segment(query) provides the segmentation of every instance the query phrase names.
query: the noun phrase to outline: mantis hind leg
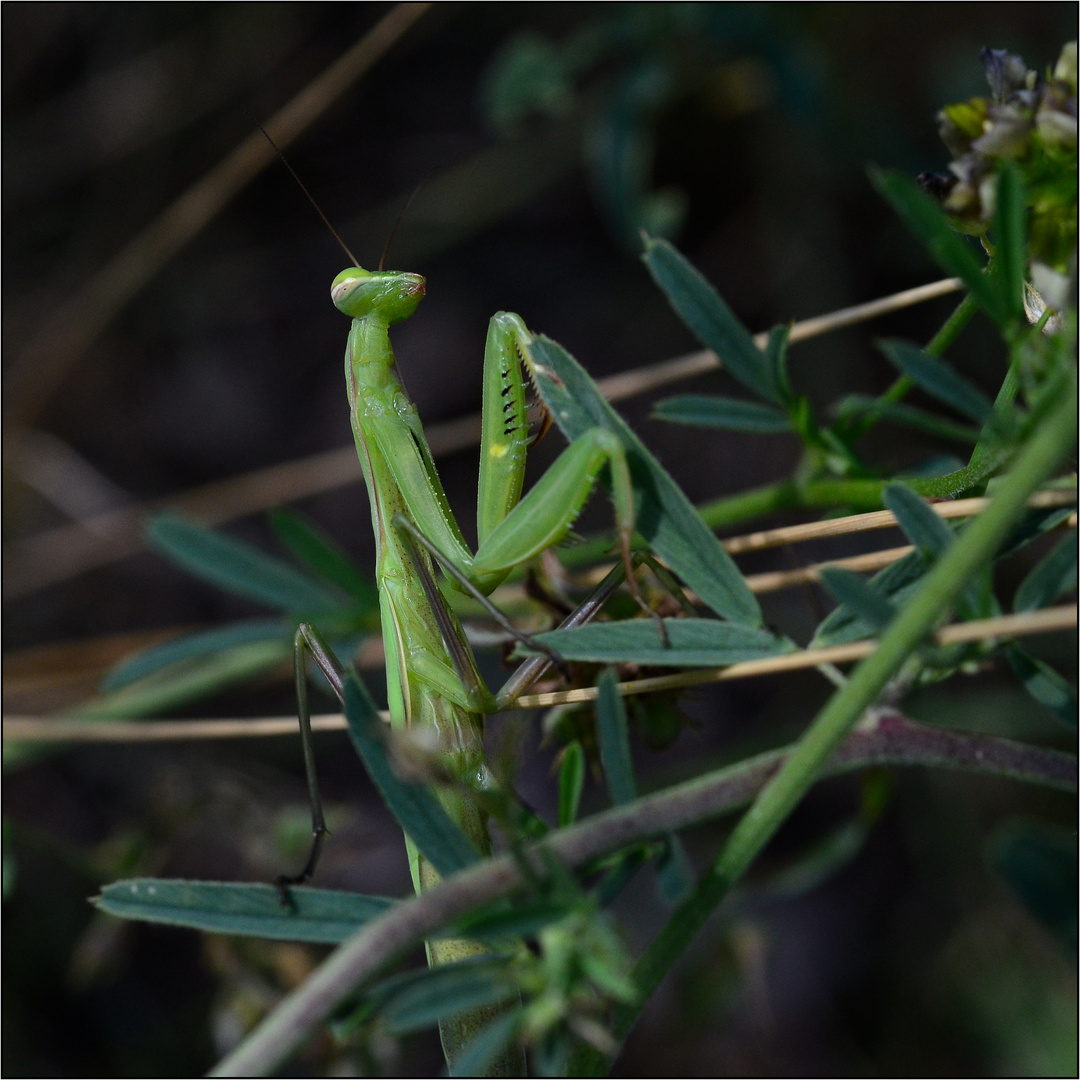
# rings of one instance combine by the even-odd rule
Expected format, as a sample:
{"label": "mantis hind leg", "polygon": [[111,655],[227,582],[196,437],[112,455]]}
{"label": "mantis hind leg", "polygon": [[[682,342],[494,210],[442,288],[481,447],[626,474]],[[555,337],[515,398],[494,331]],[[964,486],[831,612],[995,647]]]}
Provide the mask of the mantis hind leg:
{"label": "mantis hind leg", "polygon": [[321,634],[311,624],[300,623],[294,638],[294,669],[298,715],[300,727],[306,779],[312,816],[312,844],[307,862],[301,872],[294,876],[280,875],[276,882],[280,902],[286,907],[291,907],[288,890],[292,886],[304,884],[313,876],[320,857],[327,830],[317,779],[307,687],[306,659],[310,656],[322,672],[339,701],[344,701],[344,670]]}

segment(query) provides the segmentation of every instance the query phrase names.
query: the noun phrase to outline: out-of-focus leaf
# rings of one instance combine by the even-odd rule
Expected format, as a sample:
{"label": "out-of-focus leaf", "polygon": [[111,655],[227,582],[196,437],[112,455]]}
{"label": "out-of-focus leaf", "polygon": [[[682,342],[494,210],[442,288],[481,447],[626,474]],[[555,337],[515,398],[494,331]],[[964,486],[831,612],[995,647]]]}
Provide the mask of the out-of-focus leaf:
{"label": "out-of-focus leaf", "polygon": [[961,278],[976,301],[998,324],[1007,325],[1011,314],[999,290],[983,271],[983,267],[970,242],[954,230],[948,219],[936,204],[925,195],[911,179],[900,174],[874,170],[871,175],[874,184],[915,235],[923,242],[939,265],[948,273]]}
{"label": "out-of-focus leaf", "polygon": [[836,599],[877,632],[883,629],[896,614],[896,607],[889,599],[858,575],[838,567],[826,567],[821,570],[821,582]]}
{"label": "out-of-focus leaf", "polygon": [[355,600],[363,612],[376,612],[380,609],[378,587],[352,563],[348,556],[333,540],[305,518],[290,509],[276,509],[269,516],[276,535],[305,565],[328,581],[336,585]]}
{"label": "out-of-focus leaf", "polygon": [[998,169],[994,219],[994,238],[996,245],[994,260],[995,278],[1000,291],[1003,306],[1013,320],[1018,321],[1023,317],[1024,307],[1023,302],[1027,265],[1026,215],[1026,196],[1019,170],[1013,162],[1006,162]]}
{"label": "out-of-focus leaf", "polygon": [[1010,664],[1028,692],[1034,699],[1053,713],[1063,723],[1075,731],[1078,721],[1078,704],[1076,690],[1053,668],[1015,645],[1010,645],[1006,651]]}
{"label": "out-of-focus leaf", "polygon": [[655,419],[684,424],[763,434],[793,431],[793,426],[787,414],[769,405],[734,398],[719,396],[688,395],[666,399],[654,406],[653,415]]}
{"label": "out-of-focus leaf", "polygon": [[162,514],[151,520],[147,532],[153,545],[190,572],[234,594],[298,616],[316,617],[320,614],[340,611],[345,606],[343,597],[307,575],[245,543],[172,514]]}
{"label": "out-of-focus leaf", "polygon": [[887,508],[894,513],[900,527],[916,549],[927,559],[940,555],[952,542],[953,534],[943,519],[931,509],[918,495],[902,484],[893,484],[888,486],[883,494],[883,500]]}
{"label": "out-of-focus leaf", "polygon": [[[895,608],[901,608],[917,587],[929,566],[918,552],[913,552],[876,574],[868,583],[876,593],[890,601]],[[813,644],[821,646],[842,644],[871,636],[877,632],[877,624],[863,619],[856,611],[844,604],[833,611],[823,620],[815,633]]]}
{"label": "out-of-focus leaf", "polygon": [[104,691],[117,690],[177,663],[214,656],[238,646],[254,642],[273,641],[291,644],[293,635],[292,625],[280,619],[245,621],[171,640],[128,658],[114,668],[106,676],[101,685]]}
{"label": "out-of-focus leaf", "polygon": [[501,901],[494,905],[469,914],[455,923],[451,930],[445,931],[445,936],[463,937],[489,944],[497,944],[535,937],[544,927],[565,917],[568,911],[567,906],[556,899],[540,898],[511,904],[509,901]]}
{"label": "out-of-focus leaf", "polygon": [[601,663],[631,662],[659,666],[719,666],[784,654],[796,650],[791,643],[763,629],[709,619],[672,619],[663,620],[670,641],[666,647],[661,640],[657,628],[652,619],[636,619],[557,630],[536,636],[536,640],[551,647],[567,660]]}
{"label": "out-of-focus leaf", "polygon": [[62,715],[80,718],[122,719],[152,715],[207,695],[239,681],[266,672],[292,656],[292,636],[274,639],[256,640],[196,658],[178,662],[117,689],[108,691],[89,701],[65,710]]}
{"label": "out-of-focus leaf", "polygon": [[130,879],[107,885],[94,901],[98,909],[119,917],[169,924],[216,933],[243,935],[314,943],[335,944],[344,941],[366,923],[389,909],[396,901],[392,898],[299,887],[288,889],[289,906],[283,905],[277,889],[270,885],[152,879]]}
{"label": "out-of-focus leaf", "polygon": [[990,858],[996,869],[1015,890],[1031,913],[1065,942],[1071,953],[1075,953],[1077,942],[1077,847],[1075,834],[1045,822],[1016,821],[1001,828],[990,845]]}
{"label": "out-of-focus leaf", "polygon": [[1048,531],[1055,528],[1063,522],[1074,512],[1076,508],[1066,506],[1028,511],[1024,516],[1008,533],[995,554],[995,560],[1000,560],[1014,553]]}
{"label": "out-of-focus leaf", "polygon": [[927,393],[977,423],[982,424],[988,420],[993,410],[993,403],[970,382],[947,365],[926,351],[911,343],[898,340],[886,340],[879,343],[882,350],[892,363],[907,375]]}
{"label": "out-of-focus leaf", "polygon": [[439,874],[446,876],[475,863],[479,856],[469,839],[448,816],[432,793],[425,787],[403,781],[394,772],[387,755],[383,736],[384,726],[366,689],[356,676],[352,675],[345,682],[345,710],[351,739],[373,781],[400,825]]}
{"label": "out-of-focus leaf", "polygon": [[605,668],[598,681],[598,695],[596,707],[597,738],[608,791],[614,805],[622,805],[633,801],[637,794],[628,734],[625,706],[618,689],[617,673],[611,668]]}
{"label": "out-of-focus leaf", "polygon": [[514,1009],[499,1016],[487,1025],[470,1041],[450,1064],[450,1077],[474,1077],[492,1075],[491,1067],[509,1047],[522,1027],[524,1016],[520,1009]]}
{"label": "out-of-focus leaf", "polygon": [[1050,605],[1060,596],[1075,590],[1077,586],[1078,537],[1076,531],[1070,530],[1063,540],[1031,570],[1017,590],[1013,605],[1015,611],[1032,611]]}
{"label": "out-of-focus leaf", "polygon": [[767,363],[771,373],[771,384],[775,386],[782,401],[789,401],[792,396],[787,369],[787,353],[790,325],[777,325],[769,331],[767,343],[764,351]]}
{"label": "out-of-focus leaf", "polygon": [[412,975],[406,984],[385,995],[375,988],[374,994],[383,999],[382,1017],[394,1034],[404,1034],[435,1025],[440,1021],[474,1010],[501,1003],[516,995],[517,989],[507,975],[505,958],[497,957],[481,957],[439,966]]}
{"label": "out-of-focus leaf", "polygon": [[542,399],[568,440],[572,441],[593,427],[604,427],[618,435],[626,449],[637,501],[637,530],[651,548],[713,611],[735,622],[759,627],[762,622],[760,607],[735,564],[675,482],[604,399],[583,369],[561,346],[547,338],[539,336],[529,347],[533,379]]}
{"label": "out-of-focus leaf", "polygon": [[580,743],[575,740],[566,746],[562,752],[558,781],[558,827],[562,828],[576,821],[584,784],[586,764],[584,751]]}
{"label": "out-of-focus leaf", "polygon": [[678,836],[673,834],[666,838],[655,865],[656,878],[664,901],[671,906],[677,905],[689,895],[695,884],[693,867]]}
{"label": "out-of-focus leaf", "polygon": [[950,421],[927,412],[917,407],[897,402],[886,402],[863,395],[850,395],[837,405],[837,414],[844,420],[871,415],[886,421],[909,427],[938,437],[966,443],[975,443],[979,435],[979,429]]}
{"label": "out-of-focus leaf", "polygon": [[757,347],[752,337],[712,286],[674,247],[665,241],[648,238],[642,258],[656,282],[680,317],[703,345],[718,356],[726,370],[744,386],[765,400],[779,404],[783,398],[776,381],[775,362]]}

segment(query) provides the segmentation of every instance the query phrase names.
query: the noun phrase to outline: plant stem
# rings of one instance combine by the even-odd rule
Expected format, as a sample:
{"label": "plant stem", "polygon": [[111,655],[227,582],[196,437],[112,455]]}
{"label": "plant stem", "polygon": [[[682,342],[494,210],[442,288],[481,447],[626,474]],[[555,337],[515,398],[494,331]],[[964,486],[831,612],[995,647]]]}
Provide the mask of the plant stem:
{"label": "plant stem", "polygon": [[[356,933],[242,1043],[213,1069],[212,1076],[268,1075],[296,1052],[347,995],[413,946],[480,905],[514,892],[524,884],[519,859],[507,854],[448,877],[430,892],[401,902]],[[542,868],[551,856],[571,870],[617,850],[708,820],[746,804],[781,767],[795,748],[789,747],[756,756],[590,818],[574,826],[550,834],[542,841],[544,856],[533,863]],[[932,727],[889,713],[880,717],[876,725],[848,734],[819,775],[823,778],[878,765],[923,765],[1007,776],[1065,791],[1076,791],[1077,761],[1071,755],[1010,740]]]}
{"label": "plant stem", "polygon": [[[1021,512],[1028,497],[1071,450],[1076,436],[1076,385],[1019,453],[1014,465],[985,513],[971,523],[929,572],[914,597],[885,630],[877,650],[854,671],[845,687],[832,697],[781,768],[756,799],[690,897],[675,912],[639,960],[635,974],[642,1001],[646,1001],[698,931],[812,785],[826,761],[907,658],[929,634],[965,586],[971,574],[991,559],[1002,537]],[[622,1042],[635,1021],[640,1009],[624,1007],[617,1011],[615,1035]]]}

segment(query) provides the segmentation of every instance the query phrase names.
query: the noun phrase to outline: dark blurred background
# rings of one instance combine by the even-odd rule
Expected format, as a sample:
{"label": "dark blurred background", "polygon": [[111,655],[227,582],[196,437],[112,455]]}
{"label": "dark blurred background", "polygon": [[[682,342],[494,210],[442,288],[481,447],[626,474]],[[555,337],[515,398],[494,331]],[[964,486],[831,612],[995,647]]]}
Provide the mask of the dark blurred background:
{"label": "dark blurred background", "polygon": [[[948,162],[933,119],[940,105],[985,92],[979,47],[1007,48],[1042,69],[1076,31],[1076,4],[443,4],[435,5],[288,147],[289,161],[364,265],[375,265],[400,214],[388,262],[428,277],[428,299],[394,335],[401,370],[427,424],[477,409],[486,319],[505,308],[561,342],[598,377],[652,363],[696,348],[635,258],[638,227],[668,232],[754,331],[867,300],[941,276],[869,186],[870,162],[915,174]],[[328,301],[329,281],[348,262],[282,165],[268,166],[158,269],[138,271],[128,304],[64,367],[32,347],[120,249],[391,9],[382,4],[5,4],[3,8],[5,484],[5,612],[5,713],[45,712],[89,692],[103,662],[156,630],[208,626],[254,612],[147,552],[72,574],[64,551],[33,544],[65,524],[350,444],[341,362],[347,323]],[[998,780],[921,774],[900,776],[860,854],[821,885],[784,896],[765,873],[717,918],[650,1008],[617,1067],[619,1075],[1060,1075],[1075,1070],[1075,973],[1070,946],[1031,917],[983,857],[1016,822],[1073,823],[1073,801]],[[258,745],[86,748],[55,753],[7,774],[5,830],[4,1072],[13,1075],[188,1075],[206,1069],[245,1024],[316,962],[315,950],[217,940],[95,917],[85,900],[102,881],[133,874],[266,880],[300,850],[304,810],[298,746],[283,738]],[[638,749],[651,786],[790,738],[828,691],[818,676],[706,693],[685,705],[694,725],[661,755]],[[404,894],[409,886],[399,837],[341,736],[320,741],[335,833],[320,885]],[[698,502],[785,477],[799,457],[794,439],[724,437],[650,422],[645,398],[620,409]],[[821,407],[845,393],[878,391],[891,380],[875,336],[928,340],[955,303],[945,299],[792,349],[791,380]],[[913,715],[1054,744],[1058,731],[1003,672],[917,695]],[[315,471],[302,508],[367,567],[373,550],[362,487],[332,485]],[[799,852],[857,812],[860,780],[821,786],[764,861]],[[286,683],[273,680],[191,708],[185,715],[281,715],[291,708]],[[992,392],[1001,378],[1003,354],[989,327],[974,324],[949,355]],[[550,804],[549,763],[534,721],[498,732],[530,758],[521,789],[540,808]],[[475,450],[440,459],[440,472],[468,536],[475,490]],[[419,1039],[396,1051],[386,1040],[367,1050],[386,1069],[424,1075],[439,1067],[435,1042]],[[867,457],[888,470],[912,465],[934,450],[893,429],[867,444]],[[771,598],[766,617],[803,641],[819,616],[804,594]],[[645,881],[618,908],[639,943],[663,913]],[[344,1075],[364,1064],[325,1043],[293,1067]],[[233,534],[272,546],[261,514],[230,523]],[[1075,636],[1044,646],[1041,655],[1075,663]],[[719,373],[672,391],[730,392]],[[715,830],[688,838],[696,858],[712,856]],[[580,529],[603,527],[609,512],[599,499]]]}

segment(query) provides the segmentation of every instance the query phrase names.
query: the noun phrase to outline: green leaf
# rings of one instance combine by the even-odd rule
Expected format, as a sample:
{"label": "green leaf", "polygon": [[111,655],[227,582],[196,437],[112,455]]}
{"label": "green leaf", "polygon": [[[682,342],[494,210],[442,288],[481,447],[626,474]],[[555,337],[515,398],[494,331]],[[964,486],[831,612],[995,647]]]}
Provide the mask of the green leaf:
{"label": "green leaf", "polygon": [[245,621],[207,631],[183,636],[136,654],[120,663],[107,674],[101,685],[104,691],[117,690],[178,663],[216,656],[237,646],[264,641],[282,642],[291,647],[293,632],[292,626],[279,619]]}
{"label": "green leaf", "polygon": [[291,637],[253,641],[197,658],[178,662],[116,689],[106,691],[97,697],[64,711],[63,716],[83,719],[123,719],[152,715],[205,696],[244,679],[264,673],[288,660],[293,653]]}
{"label": "green leaf", "polygon": [[610,797],[614,805],[622,805],[633,801],[637,795],[627,727],[627,721],[624,703],[618,691],[618,679],[615,670],[609,667],[604,670],[598,682],[598,695],[596,707],[596,726],[601,760]]}
{"label": "green leaf", "polygon": [[736,622],[759,627],[762,622],[760,607],[735,564],[675,482],[604,399],[583,369],[559,344],[541,336],[530,345],[532,375],[539,394],[568,440],[572,441],[594,427],[604,427],[618,435],[626,450],[637,500],[637,530],[649,546],[712,610]]}
{"label": "green leaf", "polygon": [[883,629],[897,613],[893,603],[855,573],[836,567],[824,567],[820,573],[822,583],[833,596],[877,632]]}
{"label": "green leaf", "polygon": [[990,857],[997,870],[1014,889],[1030,912],[1041,922],[1064,940],[1071,952],[1075,954],[1077,938],[1077,847],[1075,833],[1045,822],[1029,821],[1014,821],[999,830],[990,847]]}
{"label": "green leaf", "polygon": [[1009,645],[1006,650],[1010,664],[1030,696],[1054,714],[1064,725],[1076,730],[1078,717],[1078,703],[1076,690],[1053,668],[1015,645]]}
{"label": "green leaf", "polygon": [[1034,510],[1028,512],[1008,533],[995,554],[995,561],[1006,557],[1021,549],[1029,543],[1066,521],[1075,511],[1075,507],[1067,506]]}
{"label": "green leaf", "polygon": [[447,876],[476,862],[480,856],[458,826],[451,820],[435,797],[426,787],[402,781],[394,772],[386,753],[385,728],[365,687],[354,674],[345,682],[345,710],[351,739],[373,781],[399,824],[441,876]]}
{"label": "green leaf", "polygon": [[1060,596],[1077,589],[1078,536],[1076,531],[1070,531],[1060,543],[1030,571],[1017,590],[1013,606],[1015,611],[1033,611],[1050,605]]}
{"label": "green leaf", "polygon": [[192,573],[232,593],[291,614],[312,617],[324,613],[340,611],[344,606],[342,597],[300,571],[246,543],[173,514],[162,514],[151,519],[147,531],[151,544]]}
{"label": "green leaf", "polygon": [[540,898],[514,903],[505,900],[473,912],[458,920],[442,936],[465,937],[482,943],[494,945],[519,942],[523,939],[533,938],[545,927],[565,917],[568,909],[565,903],[546,898]]}
{"label": "green leaf", "polygon": [[997,247],[993,259],[996,281],[1001,292],[1003,306],[1014,321],[1019,321],[1024,317],[1023,297],[1027,263],[1026,214],[1026,196],[1020,172],[1014,163],[1006,162],[998,169],[993,236]]}
{"label": "green leaf", "polygon": [[916,549],[928,560],[941,554],[953,541],[953,533],[943,519],[937,514],[916,494],[903,484],[891,484],[884,491],[883,500],[887,508],[894,513],[900,527]]}
{"label": "green leaf", "polygon": [[492,1067],[510,1046],[523,1025],[524,1015],[521,1009],[513,1009],[498,1017],[482,1029],[462,1050],[450,1064],[449,1075],[453,1077],[473,1077],[493,1075]]}
{"label": "green leaf", "polygon": [[771,382],[777,389],[781,402],[787,402],[792,398],[787,369],[787,348],[791,329],[790,325],[777,325],[769,331],[765,351],[766,361],[771,373]]}
{"label": "green leaf", "polygon": [[842,421],[869,416],[915,429],[942,438],[965,443],[975,443],[980,433],[978,428],[960,424],[934,415],[917,407],[901,403],[884,401],[863,395],[851,395],[838,404],[837,413]]}
{"label": "green leaf", "polygon": [[577,820],[581,797],[584,785],[586,764],[584,751],[580,743],[576,740],[567,745],[562,752],[558,780],[558,827],[563,828]]}
{"label": "green leaf", "polygon": [[[404,1034],[435,1025],[439,1022],[465,1013],[505,1002],[517,994],[517,989],[508,977],[506,959],[485,956],[443,965],[419,973],[389,995],[382,1009],[382,1017],[393,1034]],[[374,994],[381,996],[379,988],[374,988]]]}
{"label": "green leaf", "polygon": [[982,264],[970,242],[956,232],[941,209],[918,188],[914,181],[900,174],[871,170],[871,178],[878,190],[912,231],[924,244],[937,262],[947,273],[961,278],[973,297],[991,318],[1003,326],[1010,321],[1010,313],[1002,298],[1001,292],[984,272]]}
{"label": "green leaf", "polygon": [[396,901],[392,898],[299,887],[289,888],[289,906],[282,905],[277,888],[269,885],[153,879],[128,879],[106,886],[93,902],[99,910],[119,917],[167,924],[211,932],[335,945],[347,939],[363,925],[387,911]]}
{"label": "green leaf", "polygon": [[993,410],[993,403],[969,381],[940,360],[914,344],[899,340],[886,340],[879,343],[881,349],[892,363],[907,375],[929,395],[953,408],[958,412],[979,424],[984,424],[990,417]]}
{"label": "green leaf", "polygon": [[657,628],[652,619],[635,619],[588,625],[536,635],[536,640],[553,648],[559,655],[568,660],[598,663],[636,663],[659,666],[719,666],[785,654],[796,650],[791,643],[763,629],[711,619],[682,619],[670,618],[663,621],[670,641],[666,647],[661,640]]}
{"label": "green leaf", "polygon": [[666,838],[655,865],[656,878],[664,901],[671,906],[681,903],[691,892],[695,884],[695,876],[693,867],[678,836],[673,834]]}
{"label": "green leaf", "polygon": [[[869,580],[868,585],[878,596],[886,598],[896,608],[902,608],[912,595],[928,569],[928,564],[918,552],[912,552],[886,568]],[[863,639],[875,635],[880,627],[876,620],[865,620],[861,614],[846,604],[842,604],[822,621],[814,634],[813,645],[835,645]]]}
{"label": "green leaf", "polygon": [[688,395],[666,399],[654,407],[653,418],[676,423],[763,434],[786,432],[794,430],[788,415],[771,406],[755,402],[721,396]]}
{"label": "green leaf", "polygon": [[379,595],[377,586],[353,564],[348,555],[327,535],[304,517],[289,509],[276,509],[270,513],[270,523],[276,535],[306,566],[356,600],[361,609],[366,612],[377,612],[379,608]]}
{"label": "green leaf", "polygon": [[648,238],[642,258],[656,282],[680,317],[703,345],[718,356],[726,370],[744,386],[765,400],[780,404],[783,399],[776,377],[776,357],[768,357],[757,346],[752,337],[710,283],[668,242]]}

